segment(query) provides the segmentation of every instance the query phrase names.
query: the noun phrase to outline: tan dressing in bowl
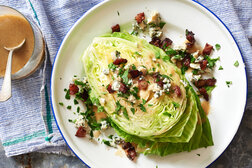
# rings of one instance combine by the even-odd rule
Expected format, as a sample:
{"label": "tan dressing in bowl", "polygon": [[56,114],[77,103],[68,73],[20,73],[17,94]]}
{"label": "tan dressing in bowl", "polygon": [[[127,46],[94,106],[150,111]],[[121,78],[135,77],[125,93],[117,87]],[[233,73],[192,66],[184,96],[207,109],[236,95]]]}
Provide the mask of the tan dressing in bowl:
{"label": "tan dressing in bowl", "polygon": [[33,52],[34,46],[34,34],[31,26],[28,21],[23,18],[19,16],[11,15],[4,15],[0,16],[0,76],[4,76],[7,62],[8,55],[8,51],[4,49],[4,46],[8,47],[12,47],[18,45],[23,39],[27,39],[24,45],[18,50],[13,53],[12,66],[12,74],[13,74],[20,70],[27,63],[31,56]]}

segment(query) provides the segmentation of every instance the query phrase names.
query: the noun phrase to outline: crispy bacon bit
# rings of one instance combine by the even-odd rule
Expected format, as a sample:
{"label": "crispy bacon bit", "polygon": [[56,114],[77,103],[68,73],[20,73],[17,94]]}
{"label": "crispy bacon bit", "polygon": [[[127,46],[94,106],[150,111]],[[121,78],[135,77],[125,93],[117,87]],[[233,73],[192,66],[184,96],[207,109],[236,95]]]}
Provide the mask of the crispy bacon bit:
{"label": "crispy bacon bit", "polygon": [[195,39],[194,36],[195,34],[193,32],[186,29],[186,38],[189,42],[194,43],[195,43]]}
{"label": "crispy bacon bit", "polygon": [[216,79],[214,78],[210,79],[207,79],[206,81],[206,85],[209,86],[214,86],[216,82]]}
{"label": "crispy bacon bit", "polygon": [[145,15],[144,12],[140,13],[135,16],[135,19],[139,25],[142,21],[146,20],[145,19]]}
{"label": "crispy bacon bit", "polygon": [[160,76],[159,72],[154,72],[152,75],[153,78],[156,79],[160,78]]}
{"label": "crispy bacon bit", "polygon": [[88,91],[84,89],[82,93],[81,94],[81,98],[82,98],[84,102],[88,99],[89,95],[88,96]]}
{"label": "crispy bacon bit", "polygon": [[146,90],[148,87],[148,82],[145,80],[138,80],[138,86],[140,90]]}
{"label": "crispy bacon bit", "polygon": [[173,86],[173,89],[174,91],[178,98],[179,97],[181,96],[181,90],[179,86],[178,85],[174,85],[176,86]]}
{"label": "crispy bacon bit", "polygon": [[201,95],[203,95],[204,98],[207,102],[209,99],[209,94],[208,96],[207,92],[205,88],[199,88],[199,91]]}
{"label": "crispy bacon bit", "polygon": [[161,81],[156,82],[162,89],[163,87],[163,81],[159,80]]}
{"label": "crispy bacon bit", "polygon": [[186,43],[187,48],[191,48],[194,44],[195,42],[194,33],[192,31],[188,31],[186,28],[186,38],[189,42]]}
{"label": "crispy bacon bit", "polygon": [[194,43],[188,42],[186,44],[186,48],[188,49],[193,47]]}
{"label": "crispy bacon bit", "polygon": [[75,136],[80,137],[85,137],[86,135],[86,130],[81,126],[80,126],[77,131],[75,135]]}
{"label": "crispy bacon bit", "polygon": [[210,55],[213,48],[213,46],[207,43],[206,44],[203,50],[203,55]]}
{"label": "crispy bacon bit", "polygon": [[119,91],[125,94],[126,92],[127,94],[128,89],[126,85],[125,84],[121,82],[120,84]]}
{"label": "crispy bacon bit", "polygon": [[130,74],[132,78],[136,78],[141,75],[143,74],[143,72],[136,70],[130,70],[129,73]]}
{"label": "crispy bacon bit", "polygon": [[127,59],[121,58],[117,58],[117,59],[113,61],[114,66],[115,65],[119,65],[122,64],[127,63]]}
{"label": "crispy bacon bit", "polygon": [[183,65],[189,68],[190,66],[191,61],[190,56],[187,55],[187,57],[186,55],[184,59],[183,57],[182,63]]}
{"label": "crispy bacon bit", "polygon": [[107,88],[108,92],[111,94],[115,92],[116,91],[112,89],[112,85],[110,83]]}
{"label": "crispy bacon bit", "polygon": [[133,161],[136,157],[137,155],[136,150],[135,152],[135,148],[134,145],[133,147],[131,143],[127,142],[124,141],[122,145],[122,147],[125,151],[126,154],[129,159]]}
{"label": "crispy bacon bit", "polygon": [[112,33],[115,32],[120,32],[120,26],[121,25],[117,24],[111,27],[112,31]]}
{"label": "crispy bacon bit", "polygon": [[149,43],[156,46],[156,47],[160,47],[161,43],[161,40],[157,37],[156,37],[152,38],[152,39]]}
{"label": "crispy bacon bit", "polygon": [[132,145],[130,142],[129,142],[125,142],[122,144],[122,148],[124,149],[128,149],[133,146]]}
{"label": "crispy bacon bit", "polygon": [[195,82],[194,81],[194,85],[198,88],[200,88],[206,86],[214,86],[216,82],[216,79],[212,78],[208,79],[201,79]]}
{"label": "crispy bacon bit", "polygon": [[77,85],[73,84],[70,84],[69,87],[69,94],[72,95],[76,95],[74,94],[78,93],[79,89]]}
{"label": "crispy bacon bit", "polygon": [[198,88],[202,88],[200,87],[206,86],[206,80],[205,79],[201,79],[199,80],[194,82],[194,85]]}
{"label": "crispy bacon bit", "polygon": [[162,49],[165,49],[172,44],[172,40],[168,38],[166,38],[162,41],[161,45]]}
{"label": "crispy bacon bit", "polygon": [[137,155],[136,150],[135,152],[135,147],[132,146],[132,147],[125,151],[128,158],[133,161],[136,157]]}
{"label": "crispy bacon bit", "polygon": [[206,60],[204,60],[200,62],[200,66],[202,70],[205,70],[207,67],[208,61]]}

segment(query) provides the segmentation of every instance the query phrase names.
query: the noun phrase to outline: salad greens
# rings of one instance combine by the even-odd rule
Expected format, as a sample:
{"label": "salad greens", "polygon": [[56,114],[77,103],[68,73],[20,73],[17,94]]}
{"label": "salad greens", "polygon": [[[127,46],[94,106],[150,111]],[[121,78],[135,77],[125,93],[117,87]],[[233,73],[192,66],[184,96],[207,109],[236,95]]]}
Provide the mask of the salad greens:
{"label": "salad greens", "polygon": [[[165,52],[161,49],[150,44],[146,41],[128,33],[115,32],[111,34],[106,34],[100,37],[96,37],[90,45],[85,51],[82,58],[84,68],[90,88],[88,93],[91,101],[98,106],[99,111],[106,113],[109,119],[111,125],[115,130],[117,134],[127,142],[133,142],[145,154],[154,154],[162,156],[183,151],[189,151],[199,148],[213,145],[212,135],[209,121],[201,106],[200,101],[197,95],[186,79],[183,72],[172,63],[170,62],[169,55],[177,54],[171,49]],[[145,73],[151,75],[140,78],[137,81],[146,80],[148,85],[148,89],[139,89],[130,78],[132,71],[140,67],[149,70]],[[154,95],[152,90],[159,88],[157,84],[162,79],[163,81],[162,86],[168,90],[158,90]],[[112,62],[119,58],[125,62],[121,65],[117,66]],[[158,73],[162,77],[153,79],[149,76],[154,76]],[[215,63],[217,59],[209,59],[209,62]],[[108,92],[109,86],[112,91],[105,95],[104,92]],[[176,94],[177,90],[172,88],[179,88],[180,94]],[[115,72],[118,72],[119,76],[114,76]],[[120,89],[124,87],[129,87],[129,89]],[[109,68],[110,72],[103,71]],[[105,99],[105,103],[100,101]],[[210,92],[213,88],[208,89]]]}

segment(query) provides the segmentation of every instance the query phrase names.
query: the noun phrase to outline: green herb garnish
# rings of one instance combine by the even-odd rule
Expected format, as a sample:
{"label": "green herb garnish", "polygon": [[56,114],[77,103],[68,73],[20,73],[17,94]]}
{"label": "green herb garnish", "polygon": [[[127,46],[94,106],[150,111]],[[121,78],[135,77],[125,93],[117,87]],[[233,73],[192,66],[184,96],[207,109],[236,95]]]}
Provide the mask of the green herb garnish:
{"label": "green herb garnish", "polygon": [[220,50],[221,47],[220,44],[215,44],[215,46],[216,50]]}
{"label": "green herb garnish", "polygon": [[213,68],[215,66],[216,60],[217,62],[220,58],[221,57],[211,59],[209,56],[206,56],[206,58],[208,62],[208,66],[209,68]]}
{"label": "green herb garnish", "polygon": [[219,70],[223,70],[223,67],[221,66],[217,69]]}
{"label": "green herb garnish", "polygon": [[139,106],[142,111],[145,112],[146,112],[146,109],[143,104],[140,104]]}
{"label": "green herb garnish", "polygon": [[131,108],[131,111],[134,115],[135,113],[135,109],[133,108]]}
{"label": "green herb garnish", "polygon": [[69,105],[68,107],[67,105],[67,109],[69,109],[69,110],[73,107]]}
{"label": "green herb garnish", "polygon": [[181,107],[180,106],[180,104],[175,102],[172,102],[175,108]]}
{"label": "green herb garnish", "polygon": [[166,54],[170,56],[172,55],[176,55],[177,53],[177,51],[170,48],[166,50]]}
{"label": "green herb garnish", "polygon": [[122,76],[123,82],[126,84],[128,84],[129,78],[128,80],[128,75],[129,69],[128,69],[125,71],[124,72]]}
{"label": "green herb garnish", "polygon": [[166,22],[161,21],[159,24],[159,27],[162,29],[166,23]]}
{"label": "green herb garnish", "polygon": [[124,107],[122,107],[123,114],[125,117],[125,118],[129,120],[128,114],[126,108]]}
{"label": "green herb garnish", "polygon": [[65,97],[65,99],[69,100],[70,98],[70,93],[69,88],[66,92]]}
{"label": "green herb garnish", "polygon": [[116,65],[115,65],[112,63],[111,62],[108,66],[109,69],[113,71],[116,69]]}
{"label": "green herb garnish", "polygon": [[171,117],[171,114],[167,112],[164,112],[163,115],[165,115],[169,117]]}
{"label": "green herb garnish", "polygon": [[74,98],[74,103],[75,105],[80,103],[75,99]]}
{"label": "green herb garnish", "polygon": [[104,107],[102,106],[98,106],[97,112],[99,113],[100,112],[104,112]]}
{"label": "green herb garnish", "polygon": [[63,102],[59,102],[59,105],[63,106],[64,105]]}
{"label": "green herb garnish", "polygon": [[227,86],[230,87],[231,84],[232,86],[232,81],[226,81]]}
{"label": "green herb garnish", "polygon": [[237,60],[234,64],[235,67],[238,67],[239,66],[239,62]]}

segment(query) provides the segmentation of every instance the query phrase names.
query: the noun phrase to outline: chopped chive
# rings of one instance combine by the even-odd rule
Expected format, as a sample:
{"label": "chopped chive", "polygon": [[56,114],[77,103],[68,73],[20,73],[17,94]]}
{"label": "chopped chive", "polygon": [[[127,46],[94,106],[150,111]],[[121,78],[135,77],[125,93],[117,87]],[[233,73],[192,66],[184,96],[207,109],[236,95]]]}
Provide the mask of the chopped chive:
{"label": "chopped chive", "polygon": [[78,105],[77,109],[77,113],[81,112],[80,111],[80,107]]}
{"label": "chopped chive", "polygon": [[128,120],[129,120],[128,114],[126,108],[124,107],[122,107],[124,117]]}
{"label": "chopped chive", "polygon": [[75,99],[74,98],[74,103],[75,105],[80,103]]}
{"label": "chopped chive", "polygon": [[200,156],[200,154],[196,154],[199,156]]}
{"label": "chopped chive", "polygon": [[215,44],[215,46],[216,50],[220,50],[221,47],[220,44]]}
{"label": "chopped chive", "polygon": [[166,22],[161,21],[159,24],[159,27],[162,29],[166,23]]}
{"label": "chopped chive", "polygon": [[173,102],[172,102],[175,108],[177,108],[181,105],[179,103]]}
{"label": "chopped chive", "polygon": [[63,106],[64,105],[63,102],[59,102],[59,105]]}
{"label": "chopped chive", "polygon": [[239,66],[239,62],[237,60],[234,64],[235,67],[238,67]]}
{"label": "chopped chive", "polygon": [[137,55],[140,56],[142,55],[140,53],[136,51],[136,52],[133,53]]}
{"label": "chopped chive", "polygon": [[69,100],[70,98],[70,93],[69,88],[66,92],[65,97],[65,99]]}
{"label": "chopped chive", "polygon": [[135,109],[133,108],[131,108],[131,111],[134,115],[135,113]]}
{"label": "chopped chive", "polygon": [[117,15],[120,16],[119,10],[118,12],[117,10]]}
{"label": "chopped chive", "polygon": [[232,81],[226,81],[227,86],[230,87],[231,84],[232,86]]}
{"label": "chopped chive", "polygon": [[148,104],[149,107],[153,106],[153,104]]}
{"label": "chopped chive", "polygon": [[146,112],[146,109],[143,104],[140,104],[139,106],[142,111],[145,112]]}
{"label": "chopped chive", "polygon": [[105,145],[110,146],[111,146],[110,142],[104,139],[102,141]]}
{"label": "chopped chive", "polygon": [[69,110],[73,107],[69,105],[68,107],[67,105],[67,109],[69,109]]}
{"label": "chopped chive", "polygon": [[67,90],[65,87],[64,89],[65,93]]}
{"label": "chopped chive", "polygon": [[97,112],[100,113],[98,112],[103,112],[104,111],[104,107],[102,106],[98,106]]}
{"label": "chopped chive", "polygon": [[146,100],[144,99],[142,99],[143,104],[142,102],[143,105],[146,104]]}
{"label": "chopped chive", "polygon": [[218,70],[223,70],[223,67],[221,65]]}
{"label": "chopped chive", "polygon": [[165,115],[169,117],[171,117],[171,114],[167,112],[164,112],[163,115]]}

